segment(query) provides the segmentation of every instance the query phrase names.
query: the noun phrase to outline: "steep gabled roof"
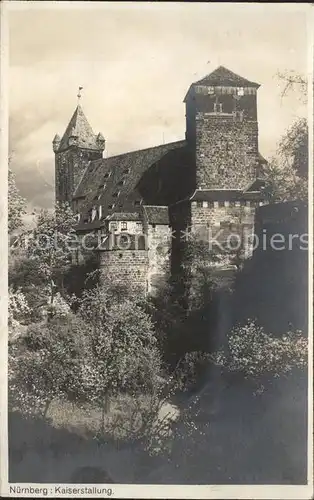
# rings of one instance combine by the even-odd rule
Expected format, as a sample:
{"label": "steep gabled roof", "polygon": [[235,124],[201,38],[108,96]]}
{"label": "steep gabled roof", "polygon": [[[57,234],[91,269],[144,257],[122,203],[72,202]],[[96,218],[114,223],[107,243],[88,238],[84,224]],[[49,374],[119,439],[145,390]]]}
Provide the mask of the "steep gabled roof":
{"label": "steep gabled roof", "polygon": [[229,86],[248,87],[253,87],[257,88],[260,86],[258,83],[250,81],[244,78],[228,69],[223,66],[219,66],[218,68],[200,80],[194,83],[194,85],[202,84],[207,85]]}
{"label": "steep gabled roof", "polygon": [[78,138],[76,143],[79,147],[83,148],[99,150],[99,146],[98,146],[96,141],[96,137],[80,105],[78,105],[73,114],[68,125],[64,134],[60,142],[59,151],[61,151],[68,148],[69,144],[68,145],[69,138],[74,137]]}
{"label": "steep gabled roof", "polygon": [[[137,188],[139,182],[146,171],[153,165],[160,161],[169,153],[175,150],[179,150],[186,147],[186,141],[180,141],[149,148],[135,151],[91,162],[87,168],[79,185],[73,199],[85,196],[85,203],[82,212],[81,222],[86,218],[86,214],[92,207],[101,205],[102,219],[109,218],[115,213],[127,212],[128,213],[137,213],[143,200],[141,195]],[[79,223],[80,228],[84,230],[84,223]]]}

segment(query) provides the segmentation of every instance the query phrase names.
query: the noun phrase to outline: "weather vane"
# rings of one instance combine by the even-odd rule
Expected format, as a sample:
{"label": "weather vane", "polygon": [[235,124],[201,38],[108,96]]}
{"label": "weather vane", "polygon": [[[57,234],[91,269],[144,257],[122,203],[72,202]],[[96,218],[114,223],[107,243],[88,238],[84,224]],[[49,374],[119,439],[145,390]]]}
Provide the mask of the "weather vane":
{"label": "weather vane", "polygon": [[77,97],[78,99],[78,103],[80,101],[81,97],[81,90],[84,88],[80,86],[78,92]]}

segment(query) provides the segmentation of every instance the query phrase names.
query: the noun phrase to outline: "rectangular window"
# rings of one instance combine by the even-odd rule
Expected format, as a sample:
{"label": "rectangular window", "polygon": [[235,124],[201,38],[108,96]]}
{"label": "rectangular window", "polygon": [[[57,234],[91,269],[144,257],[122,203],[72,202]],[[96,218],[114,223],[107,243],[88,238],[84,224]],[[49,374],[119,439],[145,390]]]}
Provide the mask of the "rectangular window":
{"label": "rectangular window", "polygon": [[215,93],[214,87],[208,87],[208,94],[214,94],[214,91]]}
{"label": "rectangular window", "polygon": [[114,232],[118,230],[118,226],[116,222],[111,222],[110,225],[110,231],[113,231]]}
{"label": "rectangular window", "polygon": [[222,113],[222,104],[220,103],[214,103],[214,112],[217,113]]}
{"label": "rectangular window", "polygon": [[126,231],[127,229],[127,222],[123,221],[122,223],[121,221],[121,231]]}
{"label": "rectangular window", "polygon": [[244,96],[244,88],[240,87],[241,88],[237,88],[237,95],[242,96]]}

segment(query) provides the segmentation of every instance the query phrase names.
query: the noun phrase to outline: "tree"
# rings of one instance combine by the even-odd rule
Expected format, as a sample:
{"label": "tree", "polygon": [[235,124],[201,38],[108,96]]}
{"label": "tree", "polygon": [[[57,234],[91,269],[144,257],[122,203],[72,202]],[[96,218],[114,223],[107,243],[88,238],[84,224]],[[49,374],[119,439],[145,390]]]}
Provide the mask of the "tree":
{"label": "tree", "polygon": [[[268,196],[270,201],[277,202],[293,200],[297,199],[307,201],[308,195],[308,188],[307,184],[308,180],[308,124],[305,118],[299,117],[294,122],[287,130],[285,134],[280,141],[278,147],[276,157],[272,159],[266,167],[264,172],[266,181],[266,187],[265,192]],[[283,74],[278,74],[279,79],[284,85],[282,92],[283,99],[290,91],[297,92],[303,104],[306,104],[307,98],[307,83],[305,77],[291,72],[287,72]]]}
{"label": "tree", "polygon": [[70,266],[72,261],[73,251],[73,244],[79,244],[75,238],[74,227],[76,223],[74,214],[68,204],[57,203],[53,213],[44,210],[38,215],[36,227],[27,238],[26,245],[26,255],[38,269],[38,273],[42,278],[45,285],[44,296],[46,296],[51,307],[53,307],[56,294],[59,291],[63,292],[63,276]]}
{"label": "tree", "polygon": [[62,318],[55,318],[50,322],[44,325],[40,324],[34,324],[29,326],[23,338],[23,344],[26,348],[22,349],[20,353],[10,357],[10,394],[12,403],[27,413],[32,413],[36,410],[45,417],[51,402],[55,397],[71,399],[77,397],[77,389],[80,381],[81,367],[86,354],[86,331],[88,327],[80,318],[73,315],[68,315]]}
{"label": "tree", "polygon": [[18,189],[16,185],[15,175],[9,165],[8,174],[8,226],[9,234],[17,230],[22,227],[23,223],[23,216],[26,212],[25,211],[25,199],[21,197]]}
{"label": "tree", "polygon": [[[134,395],[145,392],[154,392],[158,384],[158,376],[160,372],[160,355],[156,345],[153,325],[147,313],[135,302],[120,296],[114,291],[98,286],[93,290],[85,292],[78,313],[90,325],[88,354],[85,358],[82,367],[82,394],[90,401],[96,402],[102,409],[102,418],[101,431],[103,435],[105,414],[109,411],[111,397],[126,392]],[[114,295],[116,300],[111,300]]]}

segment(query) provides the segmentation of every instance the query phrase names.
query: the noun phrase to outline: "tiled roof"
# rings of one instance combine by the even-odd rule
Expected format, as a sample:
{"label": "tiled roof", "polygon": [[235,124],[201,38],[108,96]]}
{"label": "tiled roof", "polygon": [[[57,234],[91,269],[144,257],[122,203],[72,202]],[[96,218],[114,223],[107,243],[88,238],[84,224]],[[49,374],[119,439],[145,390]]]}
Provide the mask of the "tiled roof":
{"label": "tiled roof", "polygon": [[132,213],[128,212],[115,212],[108,217],[109,220],[118,221],[137,221],[141,220],[141,216],[140,213],[136,212]]}
{"label": "tiled roof", "polygon": [[[117,213],[125,212],[130,213],[138,212],[142,201],[142,196],[137,188],[139,182],[144,174],[150,167],[158,162],[169,153],[174,150],[182,148],[186,146],[186,141],[180,141],[145,149],[131,152],[91,162],[87,168],[79,185],[75,193],[74,199],[84,196],[87,198],[82,211],[84,215],[92,206],[102,206],[102,219]],[[82,216],[81,221],[85,218]]]}
{"label": "tiled roof", "polygon": [[76,143],[79,147],[98,150],[100,149],[97,144],[96,137],[80,105],[78,105],[74,112],[72,117],[60,142],[59,151],[67,149],[69,145],[68,142],[70,137],[76,137],[77,141]]}
{"label": "tiled roof", "polygon": [[260,86],[258,83],[250,81],[233,72],[222,66],[219,66],[218,68],[208,75],[193,84],[194,85],[200,84],[218,86],[230,86],[253,87],[257,88]]}
{"label": "tiled roof", "polygon": [[169,225],[169,218],[168,207],[164,206],[149,206],[147,205],[143,207],[144,213],[147,219],[148,223],[160,225]]}

